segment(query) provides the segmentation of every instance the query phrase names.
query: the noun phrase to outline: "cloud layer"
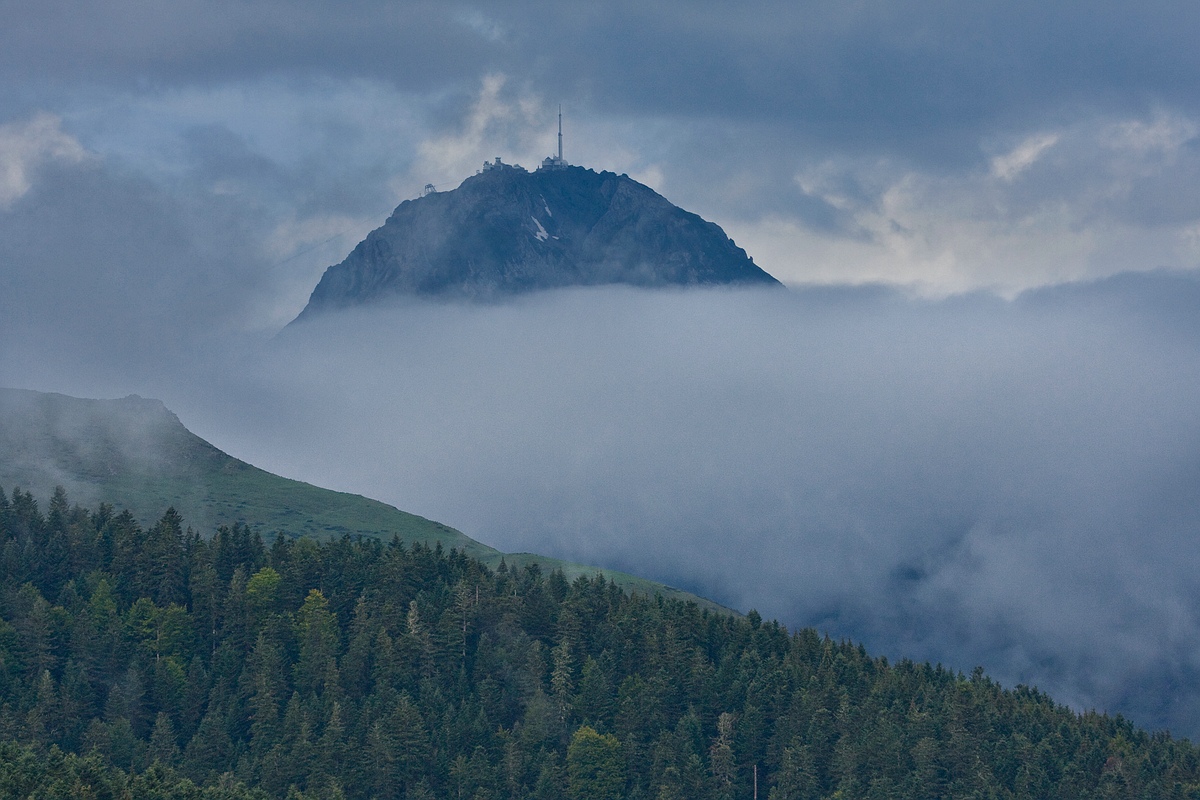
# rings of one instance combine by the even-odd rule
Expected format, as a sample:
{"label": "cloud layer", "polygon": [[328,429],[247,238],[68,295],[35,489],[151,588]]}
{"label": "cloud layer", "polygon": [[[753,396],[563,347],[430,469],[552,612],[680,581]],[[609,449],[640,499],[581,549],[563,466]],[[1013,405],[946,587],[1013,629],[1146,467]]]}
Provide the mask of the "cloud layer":
{"label": "cloud layer", "polygon": [[[1199,698],[1186,681],[1200,665],[1199,564],[1192,543],[1200,512],[1192,488],[1200,470],[1200,431],[1189,401],[1200,388],[1200,358],[1193,325],[1183,336],[1153,303],[1117,302],[1098,289],[1098,298],[1057,297],[929,303],[870,293],[792,297],[720,292],[670,295],[598,291],[546,296],[499,308],[414,307],[285,333],[273,351],[266,409],[301,415],[275,424],[254,414],[226,441],[250,446],[258,462],[323,478],[448,521],[506,550],[531,550],[638,571],[784,620],[866,640],[878,652],[944,661],[966,670],[978,662],[1006,681],[1036,683],[1080,707],[1098,706],[1191,733]],[[1200,298],[1195,278],[1158,277],[1182,292]]]}
{"label": "cloud layer", "polygon": [[410,305],[319,320],[270,338],[203,339],[184,359],[46,353],[33,344],[9,350],[4,379],[79,394],[136,392],[164,398],[189,426],[227,451],[280,474],[374,497],[448,523],[502,550],[531,551],[637,572],[779,619],[865,641],[874,652],[943,662],[966,671],[979,663],[1007,684],[1033,683],[1080,708],[1098,707],[1192,735],[1200,697],[1191,678],[1200,667],[1200,557],[1193,544],[1200,513],[1193,488],[1200,473],[1200,427],[1191,408],[1200,386],[1199,330],[1189,310],[1200,297],[1197,276],[1160,274],[1024,295],[1013,303],[982,295],[939,301],[915,300],[881,289],[810,290],[802,293],[566,291],[490,306]]}

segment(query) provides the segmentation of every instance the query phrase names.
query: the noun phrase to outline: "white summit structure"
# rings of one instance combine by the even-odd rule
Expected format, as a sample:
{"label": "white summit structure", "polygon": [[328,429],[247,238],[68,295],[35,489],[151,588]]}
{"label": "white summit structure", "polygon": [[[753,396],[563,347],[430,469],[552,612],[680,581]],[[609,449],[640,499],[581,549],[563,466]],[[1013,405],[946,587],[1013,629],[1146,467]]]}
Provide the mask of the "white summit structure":
{"label": "white summit structure", "polygon": [[562,111],[561,113],[561,105],[558,116],[558,151],[557,156],[549,156],[543,160],[538,171],[547,170],[558,170],[565,169],[568,165],[563,156]]}

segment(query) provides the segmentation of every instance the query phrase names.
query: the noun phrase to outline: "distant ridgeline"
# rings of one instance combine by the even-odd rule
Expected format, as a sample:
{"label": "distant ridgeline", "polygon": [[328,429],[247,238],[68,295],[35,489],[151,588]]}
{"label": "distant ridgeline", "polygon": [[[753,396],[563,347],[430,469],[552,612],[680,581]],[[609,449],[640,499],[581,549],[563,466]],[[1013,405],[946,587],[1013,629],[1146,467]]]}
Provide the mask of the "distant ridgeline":
{"label": "distant ridgeline", "polygon": [[342,263],[327,269],[298,320],[318,313],[404,295],[448,298],[481,299],[556,287],[622,284],[644,287],[719,285],[781,285],[761,268],[716,225],[675,206],[653,190],[627,176],[569,165],[559,157],[550,157],[534,173],[497,160],[450,192],[428,191],[423,197],[403,202],[380,228],[369,234]]}
{"label": "distant ridgeline", "polygon": [[461,798],[503,800],[730,800],[758,795],[766,800],[837,798],[1200,798],[1200,752],[1188,742],[1139,730],[1121,718],[1073,713],[1033,689],[1004,690],[977,671],[969,677],[929,665],[870,658],[863,648],[765,622],[754,612],[743,619],[659,596],[629,595],[601,576],[567,581],[561,572],[489,567],[457,550],[368,539],[278,539],[269,547],[245,527],[222,528],[211,540],[189,533],[172,510],[148,528],[106,506],[84,511],[59,491],[42,512],[29,493],[0,491],[0,797],[344,800]]}

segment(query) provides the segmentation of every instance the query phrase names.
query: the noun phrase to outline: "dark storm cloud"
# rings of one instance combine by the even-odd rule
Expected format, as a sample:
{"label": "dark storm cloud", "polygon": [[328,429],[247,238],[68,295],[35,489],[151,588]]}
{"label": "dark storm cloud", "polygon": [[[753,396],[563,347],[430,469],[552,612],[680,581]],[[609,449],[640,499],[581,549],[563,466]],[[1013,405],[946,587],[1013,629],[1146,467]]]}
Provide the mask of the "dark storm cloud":
{"label": "dark storm cloud", "polygon": [[1142,114],[1159,104],[1196,111],[1200,65],[1192,40],[1200,27],[1200,10],[1176,3],[955,3],[941,2],[845,4],[760,2],[733,6],[721,3],[611,3],[598,6],[535,2],[446,5],[441,3],[325,2],[280,3],[269,0],[232,4],[192,0],[168,5],[112,0],[83,6],[62,2],[3,5],[8,23],[0,34],[0,71],[12,83],[109,83],[142,88],[255,79],[264,75],[367,77],[419,92],[469,89],[485,71],[503,71],[600,114],[663,115],[740,124],[755,121],[782,126],[790,137],[846,151],[887,152],[931,163],[975,157],[978,139],[991,131],[1060,123],[1088,113]]}
{"label": "dark storm cloud", "polygon": [[1157,101],[1195,110],[1200,72],[1190,38],[1200,27],[1200,11],[1165,2],[1133,8],[1120,3],[952,3],[935,1],[911,3],[755,3],[734,8],[724,4],[629,4],[600,16],[577,9],[548,14],[550,32],[571,45],[561,50],[534,25],[523,27],[529,51],[551,50],[544,82],[561,70],[566,91],[578,88],[600,108],[638,113],[672,113],[687,117],[774,121],[794,136],[847,151],[885,152],[935,163],[974,155],[977,141],[987,131],[1061,122],[1082,113],[1141,113]]}
{"label": "dark storm cloud", "polygon": [[0,5],[10,23],[0,35],[0,67],[7,76],[37,83],[112,83],[143,88],[165,88],[183,84],[234,81],[269,74],[293,74],[299,79],[317,76],[385,75],[399,85],[426,88],[449,77],[469,75],[480,67],[485,48],[474,31],[456,22],[441,3],[357,2],[353,3],[254,1],[237,3],[190,0],[164,5],[138,0],[111,0],[84,5],[68,2],[47,2],[35,8],[13,1]]}

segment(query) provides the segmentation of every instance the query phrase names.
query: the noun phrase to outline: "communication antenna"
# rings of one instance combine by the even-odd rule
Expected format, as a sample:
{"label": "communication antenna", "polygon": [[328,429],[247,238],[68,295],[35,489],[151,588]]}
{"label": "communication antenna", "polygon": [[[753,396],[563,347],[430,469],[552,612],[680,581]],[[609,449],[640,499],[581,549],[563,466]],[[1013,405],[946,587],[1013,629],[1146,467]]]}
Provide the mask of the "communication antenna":
{"label": "communication antenna", "polygon": [[538,171],[556,171],[566,169],[568,165],[563,156],[562,108],[560,103],[558,114],[558,145],[557,156],[553,155],[547,156],[542,162]]}

